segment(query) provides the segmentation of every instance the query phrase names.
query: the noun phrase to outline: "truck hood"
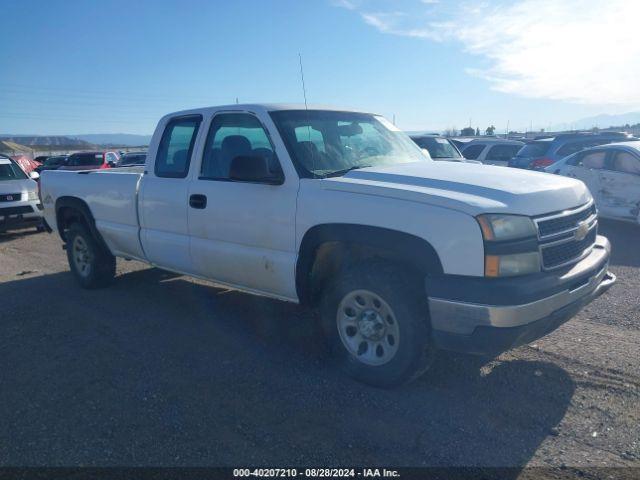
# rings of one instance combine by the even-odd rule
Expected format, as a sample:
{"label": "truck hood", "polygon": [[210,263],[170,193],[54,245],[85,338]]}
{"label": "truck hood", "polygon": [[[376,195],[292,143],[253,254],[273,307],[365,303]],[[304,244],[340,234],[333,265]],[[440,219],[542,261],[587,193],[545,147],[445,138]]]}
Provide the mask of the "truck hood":
{"label": "truck hood", "polygon": [[323,179],[323,188],[362,194],[368,194],[424,203],[455,209],[474,215],[482,213],[505,212],[533,216],[562,210],[582,205],[592,199],[588,189],[581,181],[545,173],[495,166],[455,162],[417,162],[380,167],[372,167],[354,170],[341,177]]}

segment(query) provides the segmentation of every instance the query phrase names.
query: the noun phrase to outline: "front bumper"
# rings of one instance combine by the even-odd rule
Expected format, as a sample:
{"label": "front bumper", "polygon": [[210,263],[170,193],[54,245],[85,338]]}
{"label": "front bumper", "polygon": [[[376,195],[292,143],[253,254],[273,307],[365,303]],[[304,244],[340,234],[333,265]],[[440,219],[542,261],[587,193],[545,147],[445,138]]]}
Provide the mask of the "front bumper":
{"label": "front bumper", "polygon": [[[435,347],[468,353],[494,355],[537,339],[549,333],[575,315],[580,309],[610,288],[615,282],[615,276],[608,271],[610,244],[605,237],[599,236],[591,253],[583,260],[559,273],[534,275],[508,279],[470,279],[462,277],[437,281],[428,279],[426,287],[428,292],[435,291],[435,295],[429,296],[429,305],[433,339]],[[455,290],[445,298],[442,294],[447,288]],[[486,298],[485,302],[477,302],[481,298]]]}
{"label": "front bumper", "polygon": [[24,201],[20,202],[0,203],[0,233],[8,230],[21,228],[29,226],[37,226],[41,225],[43,219],[42,206],[39,201]]}

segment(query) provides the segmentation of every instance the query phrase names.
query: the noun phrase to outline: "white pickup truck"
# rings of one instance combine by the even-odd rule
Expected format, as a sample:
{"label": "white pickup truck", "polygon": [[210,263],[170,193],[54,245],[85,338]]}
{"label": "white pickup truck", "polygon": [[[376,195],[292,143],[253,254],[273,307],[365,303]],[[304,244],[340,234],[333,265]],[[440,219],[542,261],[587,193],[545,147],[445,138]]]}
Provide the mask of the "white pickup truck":
{"label": "white pickup truck", "polygon": [[66,247],[71,270],[83,288],[105,287],[115,276],[115,257],[140,260],[156,267],[205,279],[251,293],[319,307],[321,322],[337,361],[350,375],[370,384],[388,387],[415,377],[427,368],[436,348],[491,355],[534,340],[552,331],[616,281],[608,271],[610,248],[608,239],[597,235],[597,215],[592,197],[582,182],[549,174],[482,165],[431,161],[408,137],[379,115],[358,112],[282,105],[231,105],[178,112],[162,117],[153,136],[145,167],[81,172],[45,171],[41,181],[47,228],[58,231]]}

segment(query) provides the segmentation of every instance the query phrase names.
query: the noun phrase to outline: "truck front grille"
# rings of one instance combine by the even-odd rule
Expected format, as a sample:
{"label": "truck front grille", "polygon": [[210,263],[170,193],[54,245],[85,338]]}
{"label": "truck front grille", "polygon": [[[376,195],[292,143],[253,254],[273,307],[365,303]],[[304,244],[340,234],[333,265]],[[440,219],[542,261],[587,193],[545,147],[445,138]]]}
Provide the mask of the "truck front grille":
{"label": "truck front grille", "polygon": [[541,245],[542,261],[545,269],[551,269],[556,268],[576,262],[585,256],[591,249],[596,240],[597,230],[594,226],[583,240],[578,240],[570,239],[567,241],[563,241],[559,243],[554,242],[548,245]]}
{"label": "truck front grille", "polygon": [[561,235],[575,230],[581,222],[588,220],[597,215],[595,203],[591,203],[575,209],[564,212],[551,216],[546,216],[536,220],[538,230],[539,238],[543,239]]}
{"label": "truck front grille", "polygon": [[12,193],[10,194],[0,194],[0,202],[5,202],[20,201],[21,199],[21,193]]}
{"label": "truck front grille", "polygon": [[585,257],[591,250],[596,240],[597,232],[597,211],[595,205],[592,201],[580,207],[535,219],[534,220],[538,230],[539,245],[543,268],[549,270],[572,264]]}

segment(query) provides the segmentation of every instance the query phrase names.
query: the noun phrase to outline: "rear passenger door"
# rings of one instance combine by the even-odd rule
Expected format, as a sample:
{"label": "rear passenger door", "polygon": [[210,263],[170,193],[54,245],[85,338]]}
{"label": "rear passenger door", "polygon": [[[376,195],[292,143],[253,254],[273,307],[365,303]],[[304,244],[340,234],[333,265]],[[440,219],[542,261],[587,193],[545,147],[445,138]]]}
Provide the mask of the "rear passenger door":
{"label": "rear passenger door", "polygon": [[189,195],[199,201],[191,206],[188,212],[192,259],[198,275],[214,280],[253,291],[266,293],[288,299],[296,299],[295,282],[295,215],[298,185],[298,179],[292,175],[284,175],[284,183],[280,185],[230,180],[231,161],[237,156],[259,156],[268,159],[272,173],[282,171],[273,142],[262,122],[253,113],[237,112],[223,112],[215,115],[211,121],[199,168],[192,178]]}
{"label": "rear passenger door", "polygon": [[153,171],[144,171],[139,196],[139,209],[141,232],[141,240],[146,257],[154,265],[185,273],[193,273],[189,248],[188,209],[189,182],[187,178],[202,118],[199,114],[171,118],[165,125],[155,156]]}
{"label": "rear passenger door", "polygon": [[599,205],[602,215],[611,217],[625,219],[638,219],[640,207],[640,158],[635,154],[626,150],[612,149],[604,169],[600,171],[600,201]]}

